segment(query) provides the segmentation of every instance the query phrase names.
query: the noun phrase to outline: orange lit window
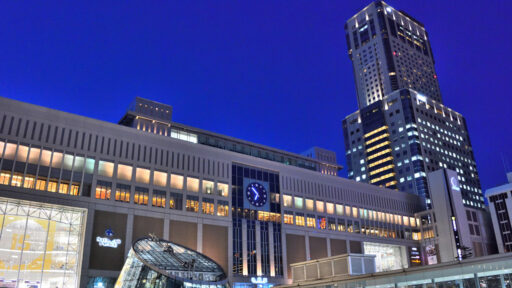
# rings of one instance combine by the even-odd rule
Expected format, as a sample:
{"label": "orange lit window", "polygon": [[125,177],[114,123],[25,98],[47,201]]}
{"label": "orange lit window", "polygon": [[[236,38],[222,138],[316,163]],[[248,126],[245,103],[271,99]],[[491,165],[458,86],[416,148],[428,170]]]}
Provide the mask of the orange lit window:
{"label": "orange lit window", "polygon": [[102,181],[97,181],[96,189],[95,194],[95,198],[97,199],[110,200],[111,194],[111,183]]}
{"label": "orange lit window", "polygon": [[46,186],[46,179],[37,179],[36,184],[36,190],[45,190]]}
{"label": "orange lit window", "polygon": [[69,184],[65,183],[62,183],[62,181],[59,187],[59,193],[63,194],[67,194],[68,192]]}
{"label": "orange lit window", "polygon": [[152,205],[152,206],[156,207],[160,207],[164,208],[165,207],[166,193],[165,191],[153,190]]}
{"label": "orange lit window", "polygon": [[9,185],[9,181],[11,176],[10,172],[5,171],[1,171],[3,172],[0,172],[0,184],[5,185]]}
{"label": "orange lit window", "polygon": [[50,180],[48,183],[47,191],[52,192],[57,192],[57,186],[58,182],[54,180]]}
{"label": "orange lit window", "polygon": [[80,187],[78,183],[73,183],[71,186],[70,195],[76,196],[79,195],[79,189]]}
{"label": "orange lit window", "polygon": [[136,204],[143,205],[147,205],[148,203],[149,194],[149,190],[145,188],[137,187],[135,189],[134,199],[134,203]]}
{"label": "orange lit window", "polygon": [[35,180],[34,176],[30,175],[27,175],[24,180],[23,187],[26,188],[30,189],[34,189],[35,184]]}
{"label": "orange lit window", "polygon": [[293,218],[294,218],[292,214],[284,214],[284,223],[287,224],[293,225]]}
{"label": "orange lit window", "polygon": [[199,209],[199,202],[197,197],[189,196],[187,196],[186,203],[186,211],[192,212],[196,212],[197,213]]}
{"label": "orange lit window", "polygon": [[219,200],[217,204],[217,216],[225,216],[225,217],[229,216],[229,206],[227,201],[223,201]]}
{"label": "orange lit window", "polygon": [[210,199],[203,199],[202,206],[202,213],[204,214],[213,215],[214,213],[214,205],[213,200],[210,201],[212,202],[206,201]]}
{"label": "orange lit window", "polygon": [[126,202],[130,202],[131,187],[128,185],[121,184],[117,184],[116,187],[115,201]]}

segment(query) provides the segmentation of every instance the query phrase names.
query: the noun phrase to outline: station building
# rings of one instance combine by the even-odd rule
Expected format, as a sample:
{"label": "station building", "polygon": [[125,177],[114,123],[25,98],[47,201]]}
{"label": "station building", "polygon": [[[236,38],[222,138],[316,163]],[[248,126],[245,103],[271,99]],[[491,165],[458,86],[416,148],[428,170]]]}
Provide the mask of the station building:
{"label": "station building", "polygon": [[7,287],[113,287],[127,258],[134,241],[151,233],[157,237],[199,252],[214,260],[226,271],[228,281],[235,287],[270,287],[274,285],[290,283],[290,264],[348,253],[375,254],[377,271],[385,271],[424,264],[422,257],[418,257],[420,245],[419,219],[414,216],[421,208],[422,202],[419,196],[338,177],[331,172],[323,175],[322,160],[280,150],[188,126],[172,121],[172,107],[140,98],[136,99],[119,123],[109,123],[0,97],[0,250],[0,283]]}

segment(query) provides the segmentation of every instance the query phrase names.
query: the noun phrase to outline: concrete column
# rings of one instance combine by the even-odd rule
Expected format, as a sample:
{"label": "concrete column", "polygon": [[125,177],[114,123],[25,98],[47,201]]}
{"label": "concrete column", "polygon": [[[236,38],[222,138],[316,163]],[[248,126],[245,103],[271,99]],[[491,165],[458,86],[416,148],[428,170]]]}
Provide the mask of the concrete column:
{"label": "concrete column", "polygon": [[166,214],[164,220],[163,235],[163,239],[168,240],[170,239],[170,234],[169,236],[170,230],[169,232],[170,219],[168,218],[168,214]]}
{"label": "concrete column", "polygon": [[228,230],[228,272],[227,270],[228,276],[231,280],[233,276],[233,268],[232,270],[233,264],[233,230],[232,221],[229,225]]}
{"label": "concrete column", "polygon": [[309,247],[310,249],[309,238],[309,232],[306,232],[305,238],[306,258],[307,261],[311,260],[310,254],[310,250]]}
{"label": "concrete column", "polygon": [[247,224],[245,219],[243,219],[242,222],[242,249],[243,269],[243,275],[248,275],[248,268],[247,249]]}
{"label": "concrete column", "polygon": [[261,276],[262,274],[262,257],[261,252],[262,254],[261,241],[261,233],[260,228],[261,230],[261,225],[259,221],[256,221],[255,230],[256,251],[257,270],[256,272],[258,276]]}
{"label": "concrete column", "polygon": [[198,219],[197,228],[197,251],[201,253],[202,253],[203,243],[202,238],[203,240],[203,227],[202,218],[200,218]]}
{"label": "concrete column", "polygon": [[282,260],[283,276],[285,280],[285,282],[288,278],[289,277],[287,273],[288,273],[287,268],[288,267],[287,260],[287,252],[285,247],[287,247],[286,238],[286,233],[283,231],[285,230],[281,228],[281,241],[282,247],[281,245],[282,253]]}
{"label": "concrete column", "polygon": [[327,257],[331,257],[331,240],[328,236],[328,238],[326,238],[327,243],[326,248],[327,246]]}
{"label": "concrete column", "polygon": [[275,272],[274,249],[274,241],[273,236],[274,230],[273,232],[273,227],[272,223],[269,223],[268,229],[269,239],[269,256],[270,272],[270,276],[273,277],[275,276]]}
{"label": "concrete column", "polygon": [[127,216],[126,234],[125,247],[125,259],[126,261],[126,257],[131,248],[132,241],[133,235],[133,227],[134,219],[133,210],[131,210]]}

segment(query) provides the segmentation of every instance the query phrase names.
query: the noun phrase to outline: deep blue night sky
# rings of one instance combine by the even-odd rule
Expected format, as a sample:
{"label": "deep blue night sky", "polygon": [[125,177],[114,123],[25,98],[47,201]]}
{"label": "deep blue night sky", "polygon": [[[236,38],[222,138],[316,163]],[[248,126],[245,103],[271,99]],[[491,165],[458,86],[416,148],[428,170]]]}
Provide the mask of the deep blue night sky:
{"label": "deep blue night sky", "polygon": [[[118,122],[132,98],[139,96],[173,105],[175,121],[224,134],[298,153],[314,145],[336,150],[340,164],[345,164],[341,122],[344,117],[357,109],[355,90],[351,63],[347,55],[343,27],[345,20],[367,5],[370,1],[209,1],[81,1],[3,1],[0,10],[0,96],[7,97],[112,122]],[[467,120],[481,178],[483,189],[506,182],[503,156],[512,166],[511,91],[512,44],[510,28],[512,24],[512,1],[395,1],[388,3],[398,9],[403,9],[424,23],[431,39],[441,91],[446,105],[463,114]]]}

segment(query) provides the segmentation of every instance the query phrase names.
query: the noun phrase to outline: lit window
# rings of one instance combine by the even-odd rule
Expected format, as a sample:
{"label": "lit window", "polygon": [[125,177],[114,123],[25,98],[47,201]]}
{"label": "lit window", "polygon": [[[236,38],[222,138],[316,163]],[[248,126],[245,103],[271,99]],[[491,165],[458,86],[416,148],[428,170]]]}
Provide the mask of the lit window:
{"label": "lit window", "polygon": [[287,224],[293,225],[293,214],[284,214],[284,223]]}
{"label": "lit window", "polygon": [[166,193],[165,191],[155,190],[153,190],[152,202],[152,206],[156,207],[160,207],[164,208],[165,207]]}
{"label": "lit window", "polygon": [[44,179],[38,178],[36,181],[36,185],[35,189],[38,190],[45,190],[46,188],[46,179]]}
{"label": "lit window", "polygon": [[131,187],[128,185],[121,184],[117,184],[116,187],[115,201],[126,202],[130,202]]}
{"label": "lit window", "polygon": [[112,177],[113,175],[114,163],[110,162],[103,161],[99,161],[98,172],[99,175],[107,177]]}
{"label": "lit window", "polygon": [[23,145],[19,145],[18,148],[17,156],[16,157],[16,161],[21,162],[26,162],[27,160],[28,153],[29,147]]}
{"label": "lit window", "polygon": [[283,206],[286,207],[292,207],[292,196],[288,195],[283,195]]}
{"label": "lit window", "polygon": [[59,152],[54,152],[53,154],[51,166],[53,168],[61,168],[62,164],[63,154]]}
{"label": "lit window", "polygon": [[350,206],[345,206],[345,212],[346,216],[351,216],[351,210]]}
{"label": "lit window", "polygon": [[64,154],[63,161],[63,169],[68,170],[72,170],[74,155]]}
{"label": "lit window", "polygon": [[217,216],[222,216],[226,217],[229,216],[229,202],[227,201],[219,200],[217,204]]}
{"label": "lit window", "polygon": [[85,168],[85,173],[92,174],[93,174],[94,171],[95,161],[96,160],[89,158],[86,159]]}
{"label": "lit window", "polygon": [[188,195],[186,199],[186,211],[193,212],[197,213],[199,209],[199,204],[198,197],[196,196]]}
{"label": "lit window", "polygon": [[11,186],[20,187],[22,186],[22,182],[23,176],[20,174],[15,174],[12,176],[11,185]]}
{"label": "lit window", "polygon": [[134,199],[134,203],[136,204],[143,205],[148,205],[149,191],[147,188],[139,187],[135,187]]}
{"label": "lit window", "polygon": [[324,207],[324,202],[322,201],[318,201],[317,199],[316,204],[316,211],[320,213],[323,213],[325,208]]}
{"label": "lit window", "polygon": [[344,213],[344,209],[343,205],[339,204],[336,204],[336,214],[339,215],[343,215]]}
{"label": "lit window", "polygon": [[35,180],[34,176],[30,175],[27,175],[24,180],[23,187],[26,188],[30,189],[34,189],[35,185]]}
{"label": "lit window", "polygon": [[303,209],[303,198],[301,197],[294,197],[294,202],[295,202],[294,204],[296,209]]}
{"label": "lit window", "polygon": [[187,184],[186,188],[188,191],[195,192],[199,192],[199,179],[191,177],[187,177]]}
{"label": "lit window", "polygon": [[203,180],[202,183],[202,192],[205,194],[213,194],[214,188],[214,182],[205,180]]}
{"label": "lit window", "polygon": [[85,161],[85,157],[75,156],[74,164],[73,166],[73,170],[76,172],[82,172],[84,167]]}
{"label": "lit window", "polygon": [[358,209],[356,207],[352,207],[352,217],[357,218],[358,216]]}
{"label": "lit window", "polygon": [[41,157],[40,165],[43,166],[50,166],[52,152],[48,150],[42,150]]}
{"label": "lit window", "polygon": [[79,183],[72,183],[70,190],[70,193],[68,194],[75,196],[79,195],[79,190],[80,188]]}
{"label": "lit window", "polygon": [[175,189],[179,189],[179,190],[183,189],[184,177],[180,175],[172,174],[171,175],[171,188]]}
{"label": "lit window", "polygon": [[314,211],[314,200],[308,199],[306,199],[306,209],[310,211]]}
{"label": "lit window", "polygon": [[295,218],[296,222],[295,220],[297,226],[305,226],[305,221],[304,217],[302,213],[297,213],[296,217]]}
{"label": "lit window", "polygon": [[307,223],[307,227],[314,227],[312,228],[316,227],[316,223],[315,223],[316,221],[314,220],[316,220],[314,215],[309,215],[308,213],[306,220],[307,220],[306,225]]}
{"label": "lit window", "polygon": [[213,199],[203,198],[202,201],[202,212],[203,214],[214,215],[214,201]]}
{"label": "lit window", "polygon": [[329,214],[334,214],[334,204],[332,203],[327,202],[326,205],[326,212]]}
{"label": "lit window", "polygon": [[[37,165],[39,161],[40,153],[41,155],[41,150],[37,148],[31,148],[30,151],[28,161],[28,163],[35,164]],[[0,148],[4,148],[2,147],[0,147]],[[1,141],[0,143],[2,143]]]}
{"label": "lit window", "polygon": [[5,144],[3,141],[1,142],[0,143],[0,157],[4,156],[3,155]]}
{"label": "lit window", "polygon": [[149,184],[150,178],[150,170],[148,169],[140,168],[136,168],[136,182],[142,183],[145,184]]}
{"label": "lit window", "polygon": [[132,180],[133,167],[131,166],[120,164],[118,164],[117,171],[117,177],[119,180],[130,181]]}
{"label": "lit window", "polygon": [[14,159],[16,152],[17,144],[7,143],[5,149],[4,157],[5,159],[14,160]]}
{"label": "lit window", "polygon": [[55,179],[50,179],[50,181],[48,183],[47,191],[52,192],[57,192],[57,187],[58,181]]}
{"label": "lit window", "polygon": [[68,191],[69,185],[70,184],[66,183],[61,182],[59,186],[59,193],[64,194],[68,194]]}
{"label": "lit window", "polygon": [[217,183],[218,196],[219,195],[224,197],[228,197],[229,195],[229,191],[228,184],[221,183]]}
{"label": "lit window", "polygon": [[153,184],[157,186],[164,187],[168,186],[167,185],[167,173],[162,172],[158,171],[154,171],[153,178]]}
{"label": "lit window", "polygon": [[108,182],[102,181],[97,181],[96,189],[95,194],[95,198],[97,199],[110,200],[111,190],[111,188],[112,184]]}

